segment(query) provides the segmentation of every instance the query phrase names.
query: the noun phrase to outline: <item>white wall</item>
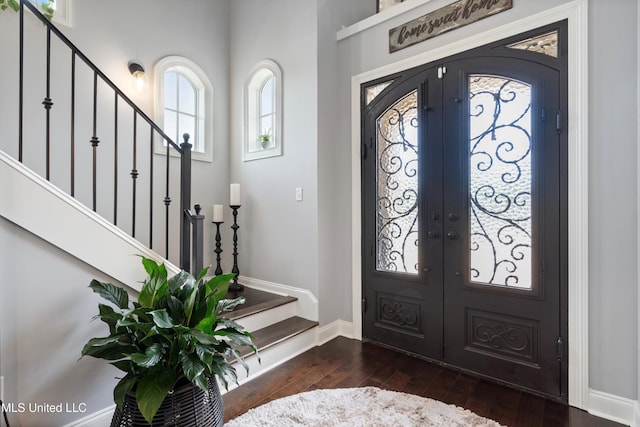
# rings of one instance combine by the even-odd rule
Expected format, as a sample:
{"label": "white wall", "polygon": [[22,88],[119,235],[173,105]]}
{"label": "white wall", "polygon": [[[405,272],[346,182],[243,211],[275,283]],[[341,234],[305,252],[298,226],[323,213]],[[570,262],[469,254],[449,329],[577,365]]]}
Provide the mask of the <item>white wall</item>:
{"label": "white wall", "polygon": [[[230,68],[231,152],[231,182],[240,182],[242,190],[242,207],[239,212],[239,268],[242,275],[310,290],[316,297],[319,291],[318,274],[318,206],[317,160],[318,132],[317,128],[318,106],[317,99],[316,0],[234,0],[230,4],[231,39],[229,64]],[[242,161],[242,88],[250,70],[257,62],[266,58],[274,61],[281,67],[283,79],[283,156],[245,162]],[[304,201],[295,202],[295,187],[304,188]]]}

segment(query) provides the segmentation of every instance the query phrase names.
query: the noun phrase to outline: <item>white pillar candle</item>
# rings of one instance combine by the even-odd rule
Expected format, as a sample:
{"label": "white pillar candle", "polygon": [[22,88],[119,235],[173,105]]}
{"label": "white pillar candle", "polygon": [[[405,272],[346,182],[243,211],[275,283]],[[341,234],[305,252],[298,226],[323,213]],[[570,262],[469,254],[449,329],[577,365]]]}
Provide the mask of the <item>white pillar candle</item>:
{"label": "white pillar candle", "polygon": [[214,205],[213,208],[213,222],[223,222],[223,205]]}
{"label": "white pillar candle", "polygon": [[233,183],[231,184],[230,185],[230,205],[233,206],[239,206],[241,205],[240,198],[240,184],[238,183]]}

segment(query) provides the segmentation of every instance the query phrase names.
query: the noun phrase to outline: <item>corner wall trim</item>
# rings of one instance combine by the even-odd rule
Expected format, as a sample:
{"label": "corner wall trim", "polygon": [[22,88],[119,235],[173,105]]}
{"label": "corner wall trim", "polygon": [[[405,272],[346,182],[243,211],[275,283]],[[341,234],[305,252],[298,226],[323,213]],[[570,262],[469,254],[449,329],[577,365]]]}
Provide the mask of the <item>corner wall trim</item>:
{"label": "corner wall trim", "polygon": [[318,341],[317,345],[319,346],[324,344],[331,340],[340,336],[345,337],[350,339],[354,339],[352,332],[353,330],[353,323],[339,319],[318,329]]}

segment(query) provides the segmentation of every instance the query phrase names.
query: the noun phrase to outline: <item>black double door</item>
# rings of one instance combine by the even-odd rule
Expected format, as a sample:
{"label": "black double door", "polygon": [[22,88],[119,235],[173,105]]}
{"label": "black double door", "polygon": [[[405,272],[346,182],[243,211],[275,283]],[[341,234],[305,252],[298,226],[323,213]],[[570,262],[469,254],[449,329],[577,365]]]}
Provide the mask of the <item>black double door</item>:
{"label": "black double door", "polygon": [[[566,104],[566,67],[562,50],[563,23],[532,33],[552,38],[556,54],[519,48],[517,37],[379,80],[363,87],[362,160],[363,252],[363,338],[455,366],[465,370],[566,401],[567,364],[566,321],[566,132],[564,128]],[[533,38],[531,33],[521,37],[526,43]]]}

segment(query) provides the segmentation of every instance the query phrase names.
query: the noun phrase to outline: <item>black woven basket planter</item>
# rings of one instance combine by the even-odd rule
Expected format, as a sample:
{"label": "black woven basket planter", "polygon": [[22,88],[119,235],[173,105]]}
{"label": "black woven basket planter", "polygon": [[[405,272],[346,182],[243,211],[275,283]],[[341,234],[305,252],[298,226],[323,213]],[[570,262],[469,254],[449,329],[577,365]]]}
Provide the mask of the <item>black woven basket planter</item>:
{"label": "black woven basket planter", "polygon": [[[163,402],[153,420],[152,427],[161,426],[190,427],[214,427],[223,426],[224,418],[224,411],[223,402],[216,379],[209,377],[207,393],[191,383],[176,388]],[[128,393],[125,398],[122,410],[116,409],[111,422],[111,427],[135,427],[150,426],[142,416],[139,411],[134,393]]]}

